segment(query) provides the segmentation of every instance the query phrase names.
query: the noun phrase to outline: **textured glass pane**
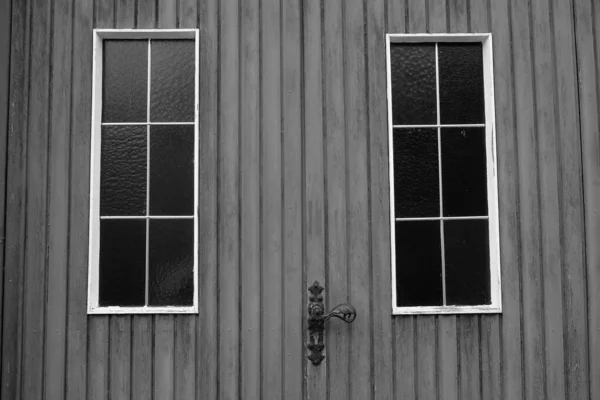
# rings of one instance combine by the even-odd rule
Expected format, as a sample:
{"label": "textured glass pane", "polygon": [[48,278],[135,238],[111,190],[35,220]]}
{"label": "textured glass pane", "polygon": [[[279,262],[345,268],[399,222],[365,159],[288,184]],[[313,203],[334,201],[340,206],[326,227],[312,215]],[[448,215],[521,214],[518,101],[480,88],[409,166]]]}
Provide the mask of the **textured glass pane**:
{"label": "textured glass pane", "polygon": [[100,214],[104,216],[118,216],[145,215],[146,210],[147,152],[147,126],[102,126],[101,151]]}
{"label": "textured glass pane", "polygon": [[440,221],[402,221],[396,223],[395,239],[396,245],[396,266],[397,306],[424,306],[443,305],[441,242]]}
{"label": "textured glass pane", "polygon": [[442,183],[444,216],[482,216],[487,215],[487,182],[485,132],[485,128],[443,128],[441,132],[442,162]]}
{"label": "textured glass pane", "polygon": [[157,125],[151,127],[150,141],[151,145],[150,162],[150,215],[193,215],[194,197],[194,126]]}
{"label": "textured glass pane", "polygon": [[481,43],[461,43],[455,44],[439,43],[440,104],[441,124],[450,124],[485,123],[482,45]]}
{"label": "textured glass pane", "polygon": [[151,105],[150,116],[152,122],[194,122],[195,82],[195,47],[194,40],[151,40]]}
{"label": "textured glass pane", "polygon": [[193,305],[194,282],[193,277],[193,263],[194,221],[190,219],[181,219],[177,220],[150,220],[149,257],[149,304],[155,306]]}
{"label": "textured glass pane", "polygon": [[102,122],[147,122],[147,92],[148,44],[147,40],[103,40],[103,89]]}
{"label": "textured glass pane", "polygon": [[490,289],[489,246],[488,233],[488,220],[456,220],[452,221],[444,221],[445,255],[446,287],[447,305],[476,305],[491,304]]}
{"label": "textured glass pane", "polygon": [[142,219],[138,220],[114,220],[101,220],[100,225],[99,289],[99,306],[143,306],[145,302],[145,263],[146,221]]}
{"label": "textured glass pane", "polygon": [[394,129],[393,137],[395,218],[412,217],[438,217],[440,213],[439,206],[439,180],[438,157],[437,129]]}
{"label": "textured glass pane", "polygon": [[397,125],[418,124],[437,124],[435,53],[435,44],[397,44],[390,44],[390,53],[392,88],[392,100],[393,124]]}

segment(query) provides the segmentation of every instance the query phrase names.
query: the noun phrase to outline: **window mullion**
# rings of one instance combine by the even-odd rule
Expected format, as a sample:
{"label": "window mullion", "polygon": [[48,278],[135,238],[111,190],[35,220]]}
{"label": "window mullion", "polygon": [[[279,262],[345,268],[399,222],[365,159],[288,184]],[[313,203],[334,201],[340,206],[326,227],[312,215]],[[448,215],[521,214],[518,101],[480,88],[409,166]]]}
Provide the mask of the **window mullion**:
{"label": "window mullion", "polygon": [[[151,39],[148,39],[148,55],[147,59],[148,61],[147,72],[148,76],[147,81],[147,152],[147,174],[146,203],[146,216],[149,217],[150,212],[150,107],[151,85]],[[145,305],[148,306],[149,302],[149,238],[150,218],[146,218],[146,247],[145,270]]]}
{"label": "window mullion", "polygon": [[446,306],[446,282],[445,259],[444,227],[443,215],[443,199],[442,176],[441,132],[440,103],[439,67],[439,61],[438,42],[435,45],[435,61],[436,83],[436,105],[437,127],[438,153],[439,191],[440,224],[440,232],[441,240],[440,238],[442,265],[442,287],[443,305]]}

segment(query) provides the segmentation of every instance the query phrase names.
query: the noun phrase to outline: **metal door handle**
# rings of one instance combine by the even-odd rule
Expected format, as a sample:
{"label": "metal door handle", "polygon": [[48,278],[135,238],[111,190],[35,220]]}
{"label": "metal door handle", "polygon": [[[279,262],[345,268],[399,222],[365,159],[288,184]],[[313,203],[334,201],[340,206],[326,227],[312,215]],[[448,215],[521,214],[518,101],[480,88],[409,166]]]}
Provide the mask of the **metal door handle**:
{"label": "metal door handle", "polygon": [[323,337],[325,322],[332,318],[337,318],[347,323],[352,323],[356,317],[356,309],[350,304],[340,304],[333,308],[328,314],[324,312],[323,297],[321,293],[324,289],[317,280],[307,289],[310,292],[308,310],[308,341],[306,344],[309,351],[308,358],[315,365],[319,365],[325,357],[322,353],[325,347]]}

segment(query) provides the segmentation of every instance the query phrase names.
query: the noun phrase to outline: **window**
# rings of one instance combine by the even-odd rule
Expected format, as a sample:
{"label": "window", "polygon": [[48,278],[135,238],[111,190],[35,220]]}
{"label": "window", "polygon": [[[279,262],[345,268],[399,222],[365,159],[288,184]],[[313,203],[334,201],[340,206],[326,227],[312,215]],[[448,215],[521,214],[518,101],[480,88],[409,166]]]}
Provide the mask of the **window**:
{"label": "window", "polygon": [[391,34],[387,36],[388,100],[392,251],[393,314],[483,313],[501,312],[497,178],[495,146],[492,41],[490,34],[407,35]]}
{"label": "window", "polygon": [[198,241],[197,212],[198,204],[198,30],[94,30],[90,219],[89,286],[88,313],[197,313]]}

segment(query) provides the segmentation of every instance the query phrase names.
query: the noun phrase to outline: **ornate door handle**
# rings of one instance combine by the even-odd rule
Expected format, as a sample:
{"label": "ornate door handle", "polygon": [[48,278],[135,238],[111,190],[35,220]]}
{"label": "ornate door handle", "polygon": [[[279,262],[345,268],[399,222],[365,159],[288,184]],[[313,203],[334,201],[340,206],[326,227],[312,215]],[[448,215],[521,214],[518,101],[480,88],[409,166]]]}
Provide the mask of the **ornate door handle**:
{"label": "ornate door handle", "polygon": [[323,337],[325,322],[332,318],[337,318],[347,323],[352,323],[356,317],[356,309],[350,304],[340,304],[333,308],[329,313],[325,313],[323,302],[323,297],[321,293],[324,289],[317,280],[307,289],[310,292],[308,310],[308,340],[306,344],[309,351],[308,358],[315,365],[319,365],[325,357],[322,353],[325,347]]}

